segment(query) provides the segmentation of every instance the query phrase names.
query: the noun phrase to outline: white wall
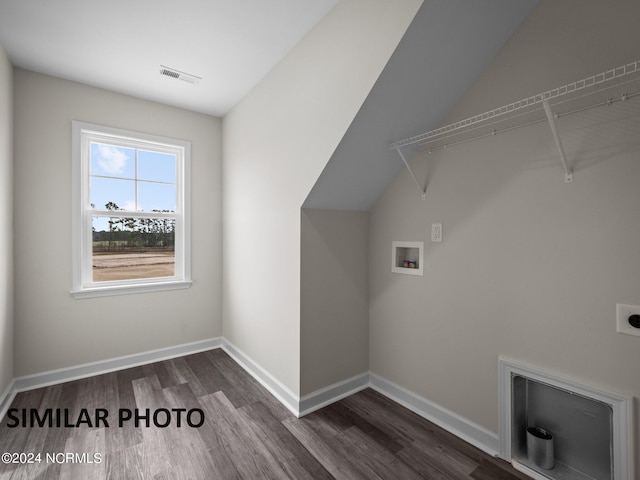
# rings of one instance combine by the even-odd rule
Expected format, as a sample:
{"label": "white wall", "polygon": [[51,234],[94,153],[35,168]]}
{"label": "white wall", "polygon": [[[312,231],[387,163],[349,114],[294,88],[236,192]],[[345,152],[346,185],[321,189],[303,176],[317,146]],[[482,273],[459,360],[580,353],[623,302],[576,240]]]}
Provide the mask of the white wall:
{"label": "white wall", "polygon": [[[15,372],[17,376],[221,336],[221,123],[219,119],[23,70],[16,70],[14,78],[15,136],[15,278]],[[71,297],[71,120],[78,120],[192,141],[192,268],[193,286],[187,290],[76,300]]]}
{"label": "white wall", "polygon": [[13,93],[12,89],[13,69],[0,44],[0,392],[0,396],[12,380],[14,375],[14,354],[13,273],[13,154],[12,148],[13,128]]}
{"label": "white wall", "polygon": [[224,337],[259,364],[295,395],[299,394],[300,336],[300,207],[314,184],[419,7],[420,0],[385,1],[381,0],[343,0],[302,41],[224,120],[224,285]]}
{"label": "white wall", "polygon": [[360,374],[368,372],[369,360],[368,241],[369,212],[302,209],[301,236],[301,365],[301,379],[300,392],[302,396]]}
{"label": "white wall", "polygon": [[[559,157],[546,122],[446,149],[412,161],[420,179],[428,169],[429,183],[425,202],[407,172],[402,173],[373,208],[370,222],[370,330],[371,370],[497,433],[498,427],[497,357],[501,354],[605,388],[640,398],[640,338],[616,334],[615,303],[640,304],[640,225],[638,214],[640,202],[640,96],[630,103],[558,119],[568,157],[575,169],[574,182],[565,185]],[[449,116],[447,124],[625,63],[638,60],[640,3],[631,0],[610,2],[573,0],[560,2],[543,1]],[[390,273],[389,250],[393,240],[425,241],[425,276],[419,278]],[[430,243],[430,223],[443,223],[444,242]],[[640,422],[636,414],[634,435],[639,438]],[[613,121],[617,115],[627,119]]]}

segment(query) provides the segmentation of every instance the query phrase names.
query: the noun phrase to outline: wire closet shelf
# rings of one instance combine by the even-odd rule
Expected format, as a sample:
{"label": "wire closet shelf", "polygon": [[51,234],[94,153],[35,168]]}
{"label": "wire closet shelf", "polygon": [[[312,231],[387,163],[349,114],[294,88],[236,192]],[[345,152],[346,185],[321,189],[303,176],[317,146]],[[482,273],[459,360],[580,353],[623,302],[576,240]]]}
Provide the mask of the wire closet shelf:
{"label": "wire closet shelf", "polygon": [[560,156],[565,173],[565,182],[572,182],[572,172],[567,162],[555,121],[560,117],[602,106],[608,106],[640,96],[640,60],[582,79],[517,101],[430,131],[392,143],[389,148],[397,151],[414,180],[423,192],[423,199],[425,190],[412,172],[404,152],[411,149],[412,154],[428,152],[445,149],[452,146],[541,122],[549,122]]}

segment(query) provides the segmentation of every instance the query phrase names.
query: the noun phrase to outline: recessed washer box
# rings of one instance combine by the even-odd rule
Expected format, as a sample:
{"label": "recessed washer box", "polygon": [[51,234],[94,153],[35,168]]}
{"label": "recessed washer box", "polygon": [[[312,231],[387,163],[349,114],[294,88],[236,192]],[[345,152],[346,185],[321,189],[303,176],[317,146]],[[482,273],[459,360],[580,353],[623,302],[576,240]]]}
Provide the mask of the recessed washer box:
{"label": "recessed washer box", "polygon": [[[513,464],[514,468],[537,480],[635,480],[633,454],[633,398],[580,383],[572,379],[503,357],[499,357],[500,457]],[[543,430],[553,438],[553,465],[545,465],[539,462],[538,449],[529,443],[527,435],[530,428]]]}
{"label": "recessed washer box", "polygon": [[397,273],[410,275],[423,276],[424,242],[406,241],[392,241],[392,272]]}

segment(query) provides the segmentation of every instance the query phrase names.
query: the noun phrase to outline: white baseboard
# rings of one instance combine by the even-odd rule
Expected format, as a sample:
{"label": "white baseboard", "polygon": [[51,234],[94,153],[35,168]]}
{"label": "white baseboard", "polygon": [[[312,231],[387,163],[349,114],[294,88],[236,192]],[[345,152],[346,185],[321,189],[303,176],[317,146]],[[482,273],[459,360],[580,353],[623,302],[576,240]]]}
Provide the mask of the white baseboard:
{"label": "white baseboard", "polygon": [[444,429],[492,456],[498,456],[499,442],[497,434],[409,390],[373,373],[369,372],[351,378],[304,396],[300,399],[299,416],[303,416],[366,388],[370,387],[383,395]]}
{"label": "white baseboard", "polygon": [[97,375],[169,359],[221,347],[221,338],[213,338],[205,340],[138,353],[54,370],[47,371],[15,378],[0,398],[0,421],[3,418],[16,393]]}
{"label": "white baseboard", "polygon": [[348,396],[369,387],[489,454],[496,457],[499,450],[498,435],[445,408],[371,372],[361,374],[300,397],[288,388],[243,352],[223,338],[215,338],[144,352],[15,378],[0,396],[0,420],[2,420],[15,396],[19,392],[111,372],[217,348],[221,348],[297,417],[301,417]]}
{"label": "white baseboard", "polygon": [[395,402],[407,408],[488,454],[492,456],[498,456],[499,442],[497,434],[409,390],[373,373],[368,372],[335,384],[300,398],[299,416],[303,416],[366,388],[370,387]]}
{"label": "white baseboard", "polygon": [[16,394],[15,385],[15,378],[9,384],[5,390],[0,396],[0,420],[1,422],[14,398]]}
{"label": "white baseboard", "polygon": [[222,344],[221,348],[241,366],[246,371],[251,375],[297,417],[299,416],[299,396],[293,392],[247,355],[225,339],[222,339]]}
{"label": "white baseboard", "polygon": [[334,384],[306,395],[300,398],[299,407],[299,417],[306,415],[364,389],[369,387],[369,373],[367,372]]}
{"label": "white baseboard", "polygon": [[373,373],[370,373],[370,387],[394,401],[407,408],[488,454],[497,457],[499,449],[499,442],[497,434],[447,409]]}

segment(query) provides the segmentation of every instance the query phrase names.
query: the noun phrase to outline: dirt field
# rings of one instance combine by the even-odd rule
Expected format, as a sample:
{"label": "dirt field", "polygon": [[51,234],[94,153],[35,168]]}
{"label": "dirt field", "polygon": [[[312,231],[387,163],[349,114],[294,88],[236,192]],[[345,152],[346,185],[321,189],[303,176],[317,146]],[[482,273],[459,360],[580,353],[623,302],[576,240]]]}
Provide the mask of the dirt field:
{"label": "dirt field", "polygon": [[130,253],[103,255],[93,255],[93,282],[133,279],[138,278],[151,278],[173,276],[174,274],[175,260],[173,252],[161,252],[157,253]]}

